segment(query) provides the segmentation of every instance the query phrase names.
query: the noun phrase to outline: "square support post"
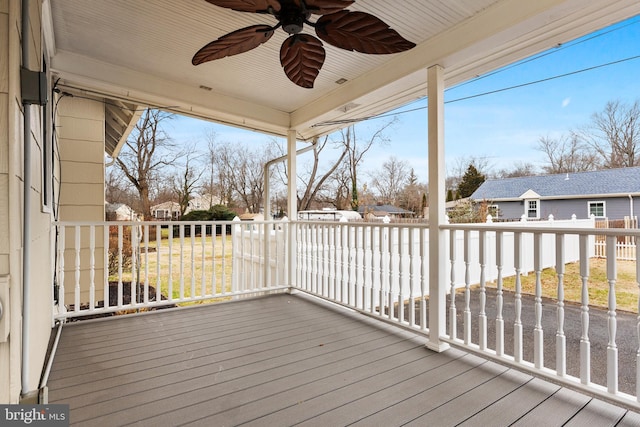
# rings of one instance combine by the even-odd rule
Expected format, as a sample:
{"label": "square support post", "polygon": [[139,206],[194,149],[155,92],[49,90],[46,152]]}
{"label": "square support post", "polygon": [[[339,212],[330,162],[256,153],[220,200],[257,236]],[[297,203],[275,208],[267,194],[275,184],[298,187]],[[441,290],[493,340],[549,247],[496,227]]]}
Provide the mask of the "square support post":
{"label": "square support post", "polygon": [[446,323],[446,284],[445,277],[446,265],[445,232],[440,229],[441,225],[445,223],[445,174],[444,151],[444,71],[442,66],[435,65],[427,69],[428,89],[428,149],[429,215],[429,336],[427,347],[435,351],[442,352],[450,347],[447,343],[440,341],[441,337],[445,335]]}
{"label": "square support post", "polygon": [[289,291],[292,293],[297,285],[297,265],[296,261],[297,253],[297,232],[296,228],[297,214],[297,157],[296,153],[297,149],[297,133],[294,129],[288,131],[287,138],[287,165],[288,175],[287,198],[288,203],[287,210],[289,219],[288,242],[288,257],[287,261],[288,267],[286,271],[288,275]]}

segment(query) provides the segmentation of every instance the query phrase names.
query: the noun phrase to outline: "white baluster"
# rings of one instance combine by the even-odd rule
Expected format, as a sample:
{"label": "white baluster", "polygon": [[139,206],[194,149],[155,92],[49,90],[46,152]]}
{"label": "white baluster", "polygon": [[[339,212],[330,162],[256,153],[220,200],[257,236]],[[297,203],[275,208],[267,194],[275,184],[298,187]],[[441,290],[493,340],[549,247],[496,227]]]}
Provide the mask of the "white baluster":
{"label": "white baluster", "polygon": [[609,285],[608,308],[608,332],[609,338],[607,348],[607,386],[608,392],[614,394],[618,392],[618,350],[616,342],[617,325],[616,314],[616,292],[615,287],[617,275],[616,268],[616,236],[606,236],[607,268],[607,280]]}
{"label": "white baluster", "polygon": [[173,238],[174,226],[170,223],[168,226],[168,300],[173,302],[173,242]]}
{"label": "white baluster", "polygon": [[471,297],[470,288],[471,281],[470,274],[471,242],[469,230],[465,230],[463,234],[464,244],[464,254],[463,254],[465,269],[465,305],[463,314],[464,318],[463,322],[464,328],[464,339],[465,345],[471,344],[471,316],[470,301]]}
{"label": "white baluster", "polygon": [[496,265],[497,269],[496,288],[497,286],[496,295],[496,355],[500,357],[504,355],[504,329],[503,306],[503,278],[502,274],[503,264],[503,240],[504,235],[502,231],[496,231]]}
{"label": "white baluster", "polygon": [[122,278],[123,262],[123,226],[119,224],[117,228],[118,232],[118,278],[117,301],[117,307],[122,307],[123,303],[123,282]]}
{"label": "white baluster", "polygon": [[103,307],[106,308],[109,306],[109,251],[110,241],[109,228],[108,223],[103,226],[103,231],[104,261],[103,259],[104,264],[103,275],[104,275],[103,292]]}
{"label": "white baluster", "polygon": [[[479,233],[479,252],[480,274],[480,292],[479,296],[480,300],[479,317],[478,315],[479,325],[479,348],[483,351],[487,349],[487,326],[486,303],[486,231],[482,229]],[[488,223],[490,220],[492,216],[488,215]]]}
{"label": "white baluster", "polygon": [[517,364],[523,361],[523,327],[521,318],[522,306],[521,266],[522,268],[521,255],[522,232],[514,232],[514,254],[515,278],[515,311],[514,334],[514,359]]}
{"label": "white baluster", "polygon": [[556,343],[556,370],[558,376],[566,376],[566,339],[564,329],[565,314],[564,309],[564,285],[565,263],[565,234],[556,234],[556,270],[558,282],[557,289],[557,320]]}
{"label": "white baluster", "polygon": [[420,310],[420,325],[422,330],[426,332],[427,326],[427,302],[426,297],[428,286],[428,275],[426,269],[426,263],[428,262],[426,254],[428,254],[428,230],[426,227],[420,229],[420,279],[421,287]]}
{"label": "white baluster", "polygon": [[155,294],[155,301],[158,303],[162,301],[161,294],[161,258],[162,236],[162,229],[161,225],[155,226],[156,232],[156,240],[155,244],[156,250],[156,271]]}
{"label": "white baluster", "polygon": [[414,253],[414,245],[415,241],[414,236],[414,228],[407,228],[407,232],[409,233],[408,255],[408,259],[409,285],[409,319],[409,323],[412,327],[416,325],[415,318],[415,301],[414,297],[415,289],[415,277],[414,270],[415,266]]}
{"label": "white baluster", "polygon": [[[201,227],[201,268],[200,291],[200,296],[204,297],[207,294],[206,289],[205,260],[206,256],[205,255],[206,248],[207,228],[207,224],[202,224]],[[212,227],[212,233],[216,232]],[[213,239],[213,233],[211,238]],[[269,262],[266,259],[265,262]]]}
{"label": "white baluster", "polygon": [[90,253],[89,279],[90,284],[89,291],[89,310],[92,311],[95,309],[95,226],[90,224],[89,231],[90,245],[89,249]]}
{"label": "white baluster", "polygon": [[543,359],[544,355],[544,346],[542,322],[542,288],[541,284],[542,244],[542,233],[534,233],[534,259],[535,281],[535,305],[534,348],[534,365],[537,369],[541,369],[544,365]]}
{"label": "white baluster", "polygon": [[348,304],[350,295],[349,288],[349,272],[350,268],[349,263],[350,250],[349,243],[349,235],[351,232],[351,228],[344,224],[340,226],[341,232],[342,246],[342,274],[341,295],[341,299],[342,303]]}
{"label": "white baluster", "polygon": [[137,301],[136,289],[137,289],[137,277],[136,273],[137,269],[138,244],[137,227],[130,225],[130,234],[131,264],[131,271],[130,294],[130,304],[135,305]]}
{"label": "white baluster", "polygon": [[456,230],[451,229],[450,232],[450,263],[451,267],[450,276],[450,292],[449,325],[450,329],[449,334],[450,339],[456,339],[457,333],[457,313],[455,301],[455,272],[456,250]]}
{"label": "white baluster", "polygon": [[407,275],[406,254],[405,245],[406,247],[406,237],[405,233],[406,229],[401,226],[398,230],[398,262],[399,270],[398,268],[399,276],[399,289],[397,305],[398,309],[397,317],[399,322],[404,322],[404,306],[405,292],[407,284]]}
{"label": "white baluster", "polygon": [[149,226],[147,223],[144,227],[144,237],[145,257],[144,255],[145,271],[144,294],[143,301],[145,305],[149,303],[149,230]]}
{"label": "white baluster", "polygon": [[[58,225],[59,234],[58,251],[58,260],[59,264],[58,271],[58,303],[60,310],[66,310],[65,305],[65,263],[64,256],[66,241],[65,243],[66,235],[66,226]],[[105,271],[108,271],[108,260],[105,264]],[[107,242],[106,244],[108,245],[108,240],[104,240]],[[105,283],[105,287],[107,286]]]}
{"label": "white baluster", "polygon": [[396,239],[396,227],[389,227],[388,241],[389,253],[389,291],[388,302],[389,306],[388,311],[389,319],[393,319],[395,316],[394,310],[395,302],[395,291],[394,293],[395,286],[394,273],[396,270],[394,263],[395,259],[395,255],[394,246]]}
{"label": "white baluster", "polygon": [[590,385],[590,351],[589,328],[589,296],[588,289],[589,267],[589,255],[588,250],[589,236],[585,235],[580,235],[579,239],[580,249],[580,274],[582,283],[581,290],[581,328],[580,351],[580,375],[581,383],[585,385]]}
{"label": "white baluster", "polygon": [[184,243],[185,233],[184,224],[179,224],[179,242],[180,248],[179,271],[179,299],[184,300],[185,296],[185,292],[184,285],[185,287],[184,278],[184,247],[185,241]]}

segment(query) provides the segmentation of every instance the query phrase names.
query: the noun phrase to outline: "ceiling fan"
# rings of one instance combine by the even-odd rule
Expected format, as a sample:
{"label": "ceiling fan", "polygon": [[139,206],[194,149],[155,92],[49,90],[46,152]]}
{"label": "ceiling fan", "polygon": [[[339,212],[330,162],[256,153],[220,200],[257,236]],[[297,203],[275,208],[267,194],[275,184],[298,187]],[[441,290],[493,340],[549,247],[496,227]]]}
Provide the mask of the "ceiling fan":
{"label": "ceiling fan", "polygon": [[[413,48],[415,44],[405,39],[380,19],[370,14],[363,12],[344,10],[356,0],[205,0],[214,5],[238,11],[272,15],[279,22],[274,26],[259,24],[240,29],[225,35],[201,48],[191,59],[194,66],[202,63],[246,52],[268,41],[280,26],[290,36],[283,42],[280,52],[280,61],[286,75],[292,82],[304,88],[312,88],[315,80],[325,60],[325,51],[322,41],[343,49],[369,54],[388,54],[402,52]],[[318,38],[302,32],[305,23],[314,28]],[[310,21],[311,14],[321,16],[314,22]]]}

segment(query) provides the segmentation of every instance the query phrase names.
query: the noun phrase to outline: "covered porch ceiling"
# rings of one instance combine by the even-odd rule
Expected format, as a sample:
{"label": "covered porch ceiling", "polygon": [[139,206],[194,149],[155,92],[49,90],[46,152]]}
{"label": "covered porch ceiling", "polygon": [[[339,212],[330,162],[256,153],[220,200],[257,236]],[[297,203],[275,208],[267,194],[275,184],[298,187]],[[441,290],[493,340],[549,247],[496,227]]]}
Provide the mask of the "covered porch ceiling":
{"label": "covered porch ceiling", "polygon": [[43,0],[47,46],[52,57],[51,67],[62,86],[137,104],[156,106],[179,113],[282,136],[294,128],[302,141],[337,130],[341,125],[318,125],[324,122],[357,118],[381,114],[426,95],[426,68],[438,64],[444,68],[446,86],[451,86],[640,13],[640,3],[636,0],[408,0],[390,2],[386,0],[359,0],[347,9],[368,12],[380,18],[417,46],[404,53],[388,55],[369,55],[341,50],[325,43],[326,60],[313,89],[303,89],[289,81],[279,64],[279,49],[287,34],[280,30],[266,43],[248,52],[195,66],[190,63],[194,53],[204,45],[232,31],[255,24],[275,24],[273,17],[224,9],[201,0],[83,0]]}

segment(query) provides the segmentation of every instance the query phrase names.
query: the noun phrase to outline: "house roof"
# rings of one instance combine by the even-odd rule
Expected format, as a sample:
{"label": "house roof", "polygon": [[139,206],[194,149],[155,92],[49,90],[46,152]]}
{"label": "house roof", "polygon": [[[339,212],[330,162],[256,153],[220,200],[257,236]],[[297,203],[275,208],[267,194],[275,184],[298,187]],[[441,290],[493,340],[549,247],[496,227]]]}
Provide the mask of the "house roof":
{"label": "house roof", "polygon": [[385,204],[387,205],[359,205],[358,212],[362,214],[366,213],[372,213],[377,216],[386,215],[392,215],[413,214],[413,211],[406,210],[402,208],[391,205]]}
{"label": "house roof", "polygon": [[151,209],[153,211],[162,209],[167,210],[178,210],[179,212],[180,206],[177,202],[172,201],[168,201],[152,206]]}
{"label": "house roof", "polygon": [[[350,5],[348,10],[367,12],[379,17],[404,37],[418,45],[409,51],[390,55],[369,55],[343,50],[325,44],[326,60],[312,89],[303,89],[289,81],[282,70],[279,58],[280,47],[287,35],[278,29],[269,41],[248,52],[194,66],[190,59],[202,46],[234,30],[256,24],[276,24],[271,16],[239,12],[216,6],[204,0],[179,1],[171,0],[42,0],[46,47],[52,58],[50,66],[61,89],[82,91],[85,96],[104,97],[137,105],[149,105],[188,115],[282,136],[294,129],[299,140],[310,140],[345,126],[345,121],[381,114],[426,96],[426,69],[435,65],[442,66],[447,87],[470,79],[633,16],[640,14],[640,3],[636,0],[557,0],[532,1],[512,0],[362,0]],[[304,33],[312,33],[307,25]]]}
{"label": "house roof", "polygon": [[487,180],[470,196],[474,200],[518,200],[528,198],[574,198],[588,196],[612,196],[640,195],[640,167],[634,167],[587,172],[549,175]]}

